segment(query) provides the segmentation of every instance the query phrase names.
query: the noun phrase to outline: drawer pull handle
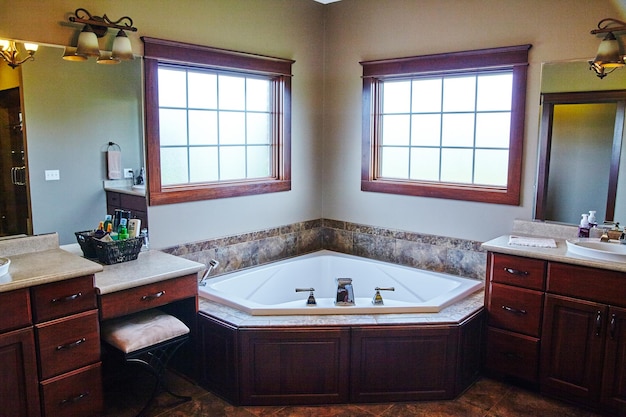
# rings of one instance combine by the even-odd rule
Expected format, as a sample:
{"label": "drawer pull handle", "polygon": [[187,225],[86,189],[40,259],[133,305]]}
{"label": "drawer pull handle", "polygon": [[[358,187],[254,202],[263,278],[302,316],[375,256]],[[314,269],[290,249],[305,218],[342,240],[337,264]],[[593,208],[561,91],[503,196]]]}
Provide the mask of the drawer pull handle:
{"label": "drawer pull handle", "polygon": [[518,276],[523,277],[527,276],[529,274],[527,271],[523,271],[505,267],[504,269],[507,273]]}
{"label": "drawer pull handle", "polygon": [[602,324],[602,315],[601,311],[597,311],[596,320],[596,331],[595,335],[598,336],[600,335]]}
{"label": "drawer pull handle", "polygon": [[616,323],[616,315],[614,314],[611,315],[610,326],[610,337],[611,339],[615,339]]}
{"label": "drawer pull handle", "polygon": [[165,292],[164,290],[156,293],[155,294],[147,295],[142,296],[141,300],[144,301],[155,299],[162,297],[164,294],[165,296]]}
{"label": "drawer pull handle", "polygon": [[515,353],[511,352],[503,352],[502,354],[508,359],[523,359],[521,356]]}
{"label": "drawer pull handle", "polygon": [[527,314],[527,311],[522,309],[518,309],[507,306],[502,305],[501,307],[506,311],[516,314],[520,314],[523,315]]}
{"label": "drawer pull handle", "polygon": [[82,296],[82,294],[83,293],[79,292],[78,293],[68,296],[57,298],[52,299],[51,301],[52,303],[61,302],[65,302],[72,301]]}
{"label": "drawer pull handle", "polygon": [[86,341],[86,338],[82,338],[78,340],[77,340],[74,342],[63,345],[60,345],[56,347],[57,352],[58,351],[67,349],[71,349],[77,347]]}
{"label": "drawer pull handle", "polygon": [[90,393],[88,392],[84,393],[82,393],[77,396],[72,398],[64,399],[59,403],[60,405],[71,404],[75,403],[82,400],[87,397],[88,397]]}

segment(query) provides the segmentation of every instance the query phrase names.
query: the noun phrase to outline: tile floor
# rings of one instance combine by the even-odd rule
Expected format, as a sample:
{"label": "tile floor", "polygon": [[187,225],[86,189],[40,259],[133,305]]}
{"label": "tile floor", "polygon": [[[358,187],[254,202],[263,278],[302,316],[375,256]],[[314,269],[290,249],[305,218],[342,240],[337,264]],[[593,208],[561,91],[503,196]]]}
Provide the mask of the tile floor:
{"label": "tile floor", "polygon": [[[219,417],[223,416],[234,417],[370,417],[374,416],[387,417],[425,416],[434,417],[452,416],[479,417],[600,417],[597,414],[556,401],[545,398],[527,390],[486,378],[480,379],[462,395],[458,399],[447,401],[433,401],[402,403],[329,405],[321,406],[267,406],[235,407],[202,388],[171,372],[168,377],[173,391],[185,395],[191,396],[193,400],[181,404],[174,398],[165,393],[159,395],[148,411],[146,417]],[[133,417],[143,405],[150,386],[149,381],[140,379],[133,382],[115,383],[113,387],[105,388],[105,417]]]}

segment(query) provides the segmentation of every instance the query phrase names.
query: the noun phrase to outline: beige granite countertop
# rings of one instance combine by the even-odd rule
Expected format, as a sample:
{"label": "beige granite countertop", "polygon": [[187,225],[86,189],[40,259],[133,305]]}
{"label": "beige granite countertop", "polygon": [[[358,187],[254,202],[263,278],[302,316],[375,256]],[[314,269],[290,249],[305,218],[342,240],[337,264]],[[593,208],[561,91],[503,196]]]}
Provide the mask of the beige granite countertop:
{"label": "beige granite countertop", "polygon": [[139,196],[144,197],[146,194],[145,183],[143,187],[133,187],[132,180],[106,180],[103,185],[105,191],[110,191]]}
{"label": "beige granite countertop", "polygon": [[[153,250],[141,252],[136,260],[110,265],[103,265],[103,269],[95,275],[95,284],[99,294],[105,294],[123,290],[182,276],[197,273],[205,268],[203,264],[180,257]],[[79,244],[63,245],[61,248],[69,253],[80,256],[82,253]]]}
{"label": "beige granite countertop", "polygon": [[31,236],[15,239],[3,240],[0,244],[0,256],[7,257],[11,260],[8,273],[0,277],[0,292],[4,292],[63,280],[96,273],[103,270],[102,265],[67,252],[60,249],[58,245],[58,235],[54,234]]}
{"label": "beige granite countertop", "polygon": [[[568,253],[566,239],[577,239],[578,227],[571,225],[549,222],[516,219],[513,223],[511,234],[498,237],[488,241],[482,244],[482,249],[494,252],[577,265],[617,271],[622,272],[626,272],[626,263],[597,260]],[[511,235],[554,239],[558,247],[555,248],[545,248],[511,245],[508,244]]]}

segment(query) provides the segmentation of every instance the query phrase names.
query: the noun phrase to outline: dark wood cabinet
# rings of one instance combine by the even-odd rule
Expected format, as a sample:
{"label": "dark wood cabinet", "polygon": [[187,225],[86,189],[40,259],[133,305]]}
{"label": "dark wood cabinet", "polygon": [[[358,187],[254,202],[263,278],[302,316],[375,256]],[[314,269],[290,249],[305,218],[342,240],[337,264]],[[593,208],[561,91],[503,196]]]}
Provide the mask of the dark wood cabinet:
{"label": "dark wood cabinet", "polygon": [[[542,393],[614,415],[626,412],[626,273],[494,253],[488,253],[488,288],[486,292],[486,304],[488,311],[487,343],[484,364],[486,369],[498,375],[511,376],[537,384]],[[544,279],[537,279],[543,273]]]}
{"label": "dark wood cabinet", "polygon": [[484,315],[481,309],[459,323],[388,325],[348,325],[335,327],[315,326],[288,327],[284,326],[238,327],[201,312],[199,318],[200,384],[237,405],[320,404],[363,402],[410,401],[429,399],[452,399],[472,384],[478,376],[480,367],[482,332],[484,328]]}
{"label": "dark wood cabinet", "polygon": [[566,398],[576,398],[576,401],[591,405],[598,402],[601,382],[605,329],[603,322],[606,318],[608,308],[604,305],[560,296],[548,295],[546,301],[546,314],[543,326],[544,333],[542,350],[541,371],[541,388],[543,392]]}
{"label": "dark wood cabinet", "polygon": [[34,321],[39,386],[43,416],[48,417],[52,416],[85,417],[97,415],[103,408],[99,323],[96,297],[93,274],[29,288],[30,290]]}
{"label": "dark wood cabinet", "polygon": [[147,201],[145,196],[124,193],[112,191],[106,191],[107,205],[107,214],[114,214],[115,210],[118,209],[126,210],[131,212],[131,218],[138,218],[141,222],[141,228],[148,228]]}
{"label": "dark wood cabinet", "polygon": [[509,376],[535,384],[539,381],[539,353],[546,270],[546,262],[509,255],[488,253],[487,280],[485,298],[485,305],[488,311],[484,368],[490,373],[497,376]]}
{"label": "dark wood cabinet", "polygon": [[37,372],[37,364],[33,330],[31,326],[23,329],[16,330],[0,334],[0,382],[1,415],[9,417],[34,417],[40,415],[40,409]]}

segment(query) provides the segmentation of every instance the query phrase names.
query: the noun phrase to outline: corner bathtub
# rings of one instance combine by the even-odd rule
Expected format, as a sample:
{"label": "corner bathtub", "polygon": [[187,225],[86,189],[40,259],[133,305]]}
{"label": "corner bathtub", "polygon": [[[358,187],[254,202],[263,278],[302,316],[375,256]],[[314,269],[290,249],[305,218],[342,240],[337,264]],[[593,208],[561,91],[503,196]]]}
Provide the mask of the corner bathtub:
{"label": "corner bathtub", "polygon": [[[329,251],[323,250],[317,252],[219,276],[208,280],[207,285],[199,287],[199,296],[240,310],[252,315],[290,315],[406,313],[435,313],[484,287],[484,282],[441,273],[427,271]],[[355,306],[335,306],[337,287],[336,278],[352,278]],[[385,304],[375,306],[372,302],[376,287],[394,287],[396,291],[380,291]],[[318,305],[307,307],[308,292],[296,292],[295,288],[312,288]]]}

